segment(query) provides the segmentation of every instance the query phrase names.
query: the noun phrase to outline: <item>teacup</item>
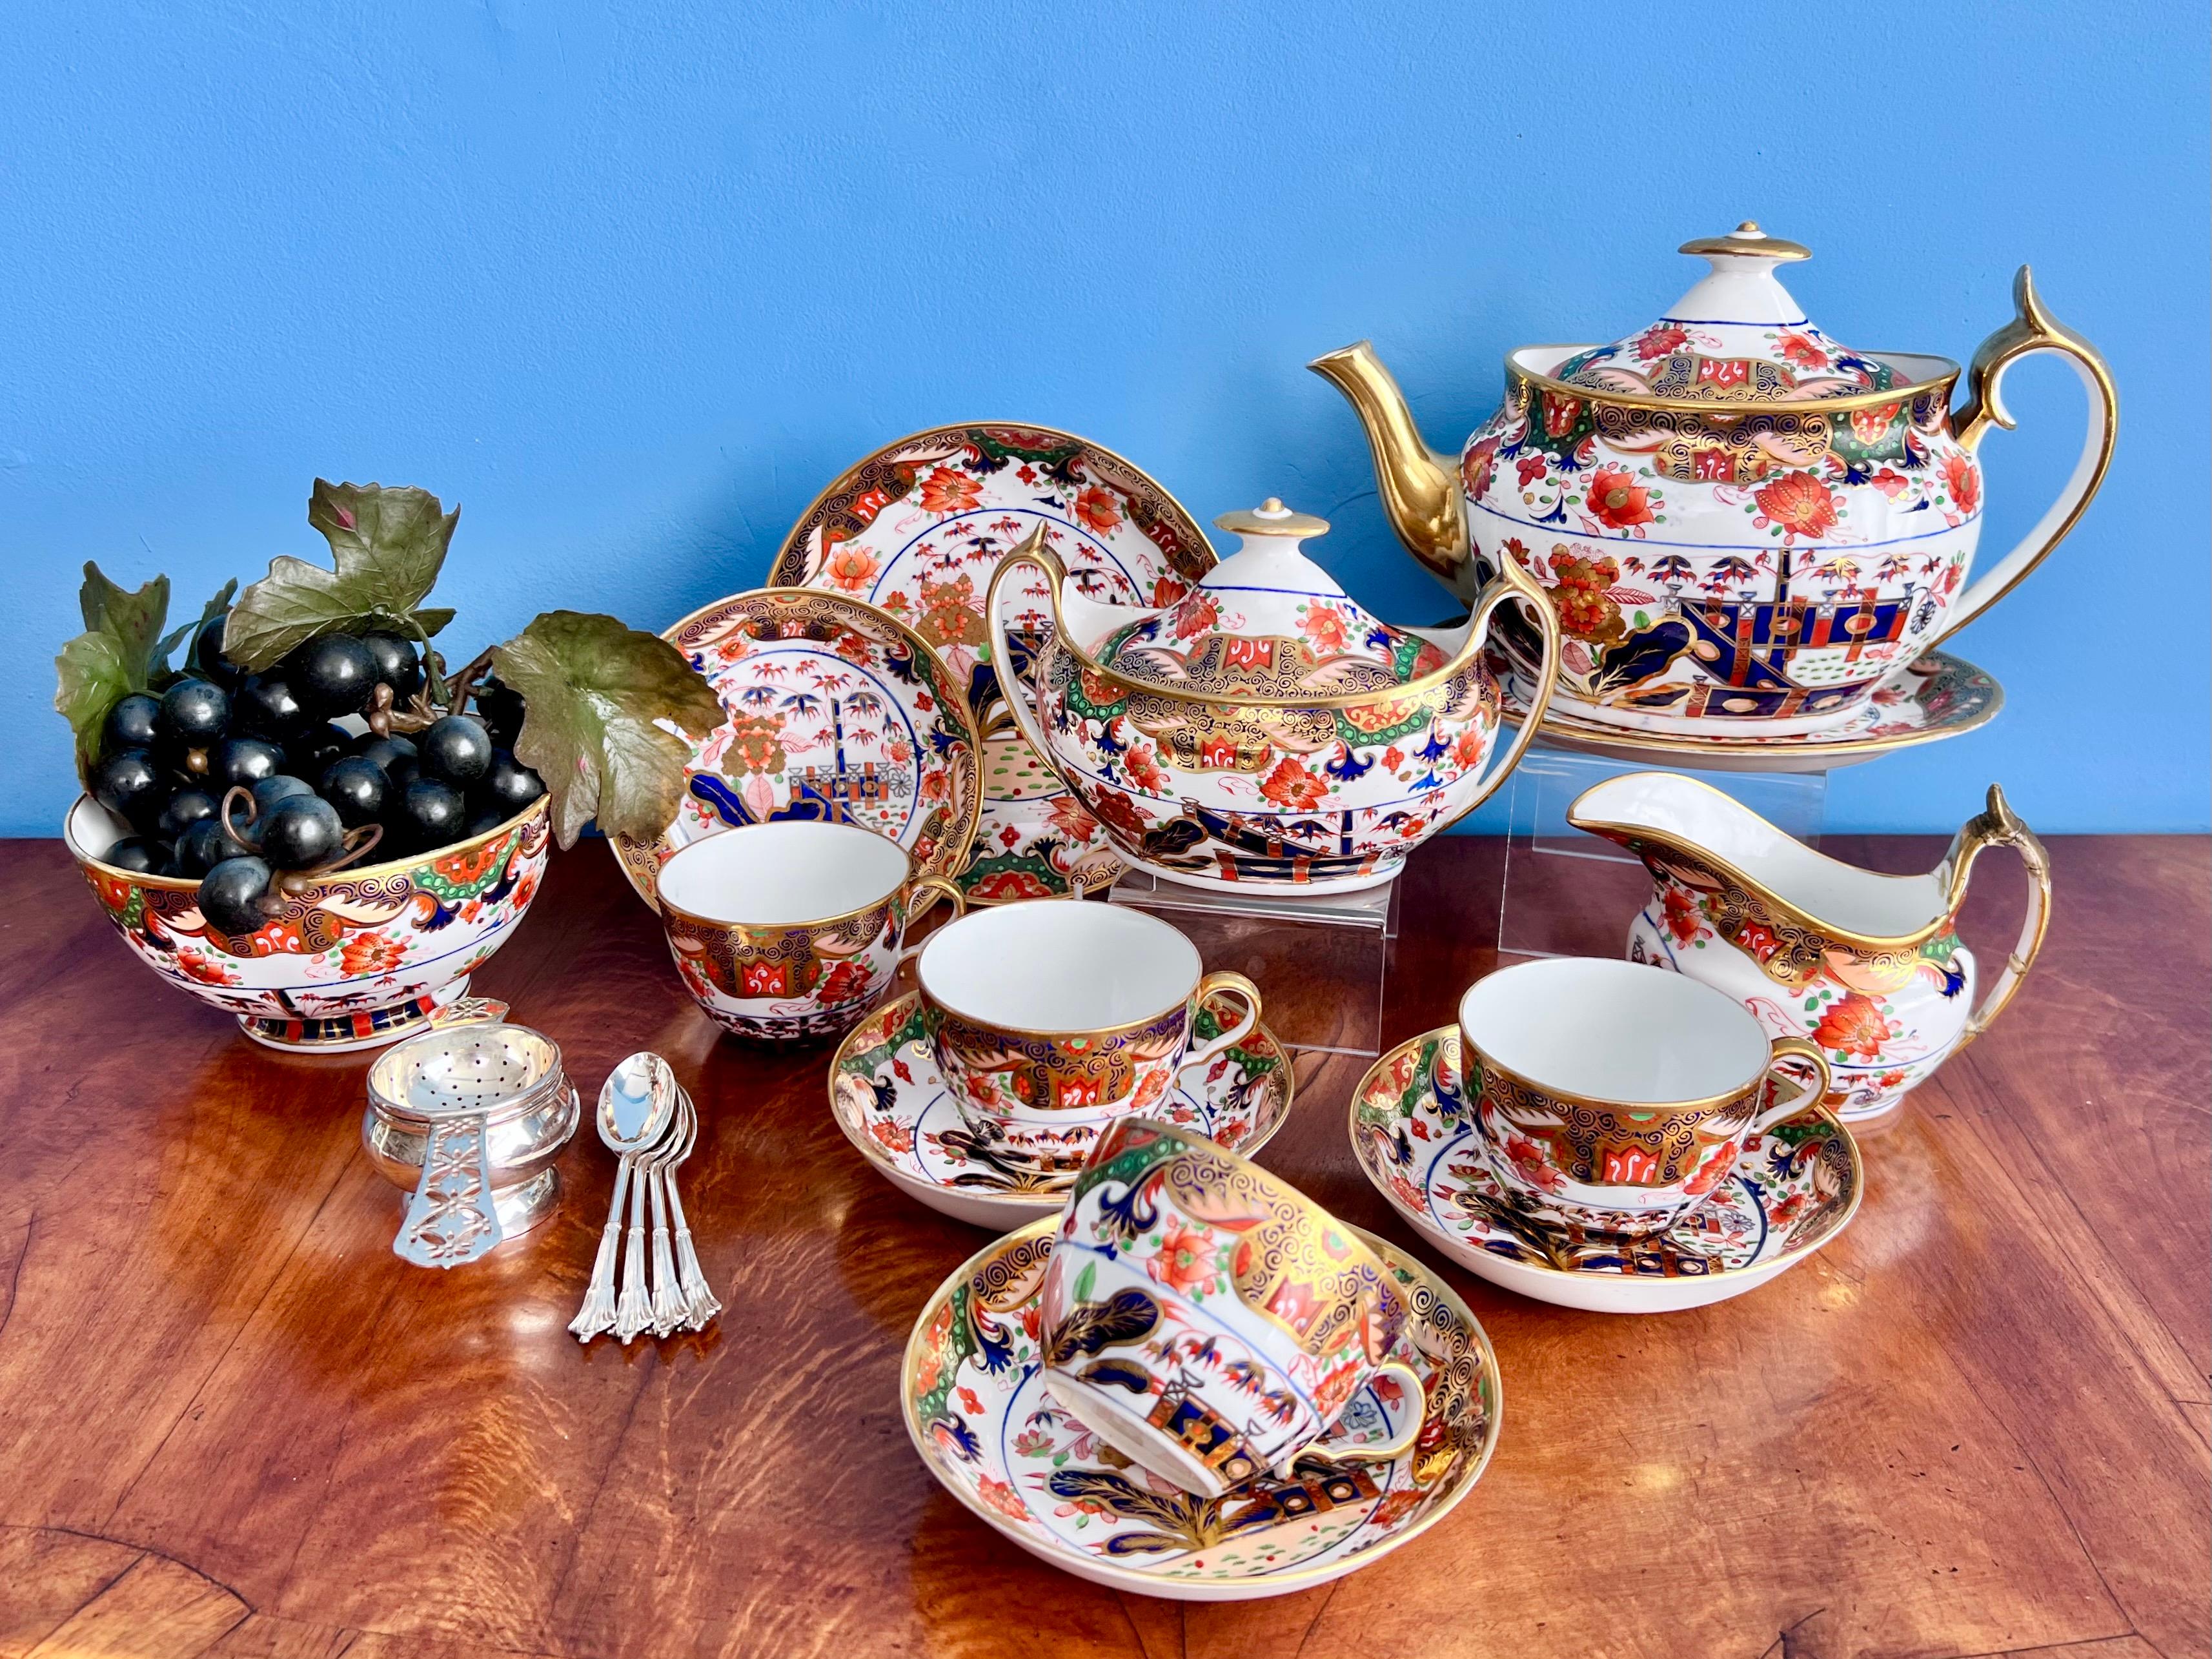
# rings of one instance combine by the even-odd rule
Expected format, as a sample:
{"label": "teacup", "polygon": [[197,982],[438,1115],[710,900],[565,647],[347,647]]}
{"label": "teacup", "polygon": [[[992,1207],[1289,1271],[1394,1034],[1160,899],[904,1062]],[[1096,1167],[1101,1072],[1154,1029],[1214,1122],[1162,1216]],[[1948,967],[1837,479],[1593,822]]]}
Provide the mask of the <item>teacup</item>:
{"label": "teacup", "polygon": [[[1017,902],[970,914],[938,930],[921,952],[916,975],[924,1017],[941,1073],[977,1152],[1012,1168],[1042,1173],[1073,1171],[1109,1123],[1152,1107],[1167,1097],[1182,1070],[1209,1060],[1249,1034],[1260,1016],[1261,994],[1247,977],[1230,971],[1204,972],[1198,950],[1173,926],[1137,910],[1061,897]],[[1191,1047],[1205,1001],[1226,990],[1245,1004],[1242,1018]]]}
{"label": "teacup", "polygon": [[900,963],[914,952],[902,945],[907,927],[940,895],[958,915],[965,908],[962,891],[945,877],[918,874],[912,856],[895,842],[855,824],[790,820],[731,828],[684,846],[659,867],[657,885],[659,908],[674,961],[696,1003],[725,1030],[762,1042],[838,1037],[853,1027],[890,986]]}
{"label": "teacup", "polygon": [[[1191,1131],[1146,1118],[1128,1118],[1110,1127],[1077,1177],[1042,1284],[1040,1343],[1047,1392],[1116,1452],[1186,1490],[1213,1498],[1262,1474],[1286,1474],[1303,1453],[1339,1462],[1394,1458],[1413,1447],[1426,1405],[1420,1375],[1389,1355],[1400,1339],[1408,1310],[1388,1269],[1351,1231],[1287,1183]],[[1370,1387],[1403,1403],[1370,1439],[1322,1438]]]}
{"label": "teacup", "polygon": [[[1467,1096],[1483,1153],[1508,1192],[1566,1223],[1595,1232],[1636,1237],[1662,1232],[1713,1193],[1730,1174],[1747,1139],[1820,1102],[1831,1085],[1828,1064],[1817,1048],[1800,1037],[1770,1039],[1758,1019],[1732,997],[1688,977],[1620,960],[1567,957],[1523,963],[1490,975],[1464,994],[1459,1012]],[[1800,1063],[1812,1072],[1810,1085],[1785,1090],[1782,1067]]]}

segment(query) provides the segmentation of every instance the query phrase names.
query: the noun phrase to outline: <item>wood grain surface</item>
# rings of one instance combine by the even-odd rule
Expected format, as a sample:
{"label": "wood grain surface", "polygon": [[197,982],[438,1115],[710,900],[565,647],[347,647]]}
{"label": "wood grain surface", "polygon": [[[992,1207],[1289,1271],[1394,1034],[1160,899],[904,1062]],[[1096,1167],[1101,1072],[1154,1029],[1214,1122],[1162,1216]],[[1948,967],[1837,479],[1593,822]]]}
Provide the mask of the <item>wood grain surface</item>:
{"label": "wood grain surface", "polygon": [[[897,1357],[923,1297],[984,1236],[916,1206],[869,1172],[830,1119],[822,1049],[768,1054],[721,1040],[682,993],[654,923],[596,845],[556,859],[533,913],[477,983],[558,1040],[587,1094],[623,1053],[659,1048],[693,1091],[705,1120],[684,1188],[702,1260],[729,1308],[709,1334],[655,1344],[579,1346],[564,1331],[587,1278],[613,1168],[594,1141],[564,1154],[562,1209],[542,1229],[459,1272],[413,1270],[390,1253],[398,1202],[359,1150],[364,1060],[274,1054],[131,962],[55,842],[0,844],[0,1655],[245,1659],[645,1659],[661,1655],[1410,1655],[1827,1659],[1861,1655],[2148,1659],[2207,1652],[2212,1450],[2211,856],[2202,839],[2057,840],[2057,915],[2044,960],[2005,1018],[1866,1139],[1870,1194],[1847,1236],[1763,1291],[1712,1309],[1639,1321],[1524,1302],[1445,1267],[1494,1340],[1504,1382],[1504,1439],[1482,1484],[1426,1538],[1330,1587],[1234,1607],[1168,1603],[1089,1587],[1014,1552],[938,1489],[908,1447],[894,1389]],[[1384,1018],[1392,1041],[1449,1020],[1460,990],[1495,963],[1500,843],[1453,838],[1412,862]],[[1304,1055],[1295,1116],[1262,1159],[1350,1219],[1407,1244],[1412,1237],[1358,1174],[1345,1140],[1345,1103],[1364,1062]],[[2001,955],[2014,928],[2021,884],[1989,865],[1969,907],[1968,940]],[[1883,868],[1927,867],[1940,842],[1829,840],[1828,851]],[[1598,879],[1552,898],[1617,939],[1628,916]]]}

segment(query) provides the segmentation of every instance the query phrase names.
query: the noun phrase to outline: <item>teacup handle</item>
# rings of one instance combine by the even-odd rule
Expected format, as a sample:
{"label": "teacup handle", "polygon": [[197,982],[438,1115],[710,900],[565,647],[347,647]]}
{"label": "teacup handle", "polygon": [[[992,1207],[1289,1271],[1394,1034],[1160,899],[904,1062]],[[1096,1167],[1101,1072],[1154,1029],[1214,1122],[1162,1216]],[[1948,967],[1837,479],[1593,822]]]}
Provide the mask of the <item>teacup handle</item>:
{"label": "teacup handle", "polygon": [[1749,1133],[1760,1135],[1820,1101],[1832,1088],[1832,1073],[1827,1058],[1814,1043],[1800,1036],[1784,1036],[1772,1041],[1772,1057],[1765,1076],[1780,1083],[1785,1063],[1795,1061],[1808,1062],[1816,1074],[1813,1084],[1778,1101],[1754,1117]]}
{"label": "teacup handle", "polygon": [[[902,889],[899,901],[903,914],[901,926],[902,936],[915,920],[931,908],[936,898],[943,896],[953,907],[948,922],[965,915],[965,895],[954,881],[945,876],[933,874],[915,878]],[[927,943],[927,939],[921,944],[904,944],[897,960],[901,967],[914,958]],[[914,902],[916,894],[924,896],[920,904]]]}
{"label": "teacup handle", "polygon": [[1248,977],[1231,970],[1218,970],[1204,975],[1193,994],[1192,1005],[1194,1011],[1218,993],[1227,991],[1238,996],[1247,1005],[1243,1018],[1185,1058],[1176,1069],[1179,1073],[1210,1060],[1249,1036],[1257,1024],[1261,1007],[1261,995],[1257,987]]}
{"label": "teacup handle", "polygon": [[1376,1366],[1372,1376],[1393,1378],[1406,1390],[1413,1404],[1407,1427],[1386,1443],[1340,1448],[1320,1440],[1303,1448],[1288,1462],[1294,1462],[1297,1455],[1317,1455],[1338,1463],[1384,1462],[1401,1456],[1413,1449],[1425,1422],[1426,1403],[1425,1382],[1419,1374],[1407,1364],[1393,1361]]}

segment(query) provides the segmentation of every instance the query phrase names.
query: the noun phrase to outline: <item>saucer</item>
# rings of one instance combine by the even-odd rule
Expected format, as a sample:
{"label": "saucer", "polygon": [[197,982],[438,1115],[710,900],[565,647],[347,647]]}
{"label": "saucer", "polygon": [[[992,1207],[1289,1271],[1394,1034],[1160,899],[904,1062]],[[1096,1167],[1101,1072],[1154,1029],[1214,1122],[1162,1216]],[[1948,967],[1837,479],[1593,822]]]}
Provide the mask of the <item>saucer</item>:
{"label": "saucer", "polygon": [[[1003,1230],[1060,1212],[1075,1170],[1044,1175],[1008,1167],[974,1144],[942,1079],[919,1021],[919,998],[911,992],[878,1008],[847,1036],[830,1066],[830,1096],[834,1115],[848,1139],[880,1174],[927,1206],[973,1224]],[[1199,1129],[1241,1156],[1253,1157],[1287,1120],[1295,1091],[1289,1054],[1262,1023],[1243,1042],[1213,1059],[1201,1076],[1194,1067],[1164,1104],[1148,1115]],[[1196,1041],[1208,1040],[1243,1012],[1237,998],[1224,996],[1208,1003],[1194,1024]]]}
{"label": "saucer", "polygon": [[[1552,708],[1547,712],[1540,734],[1550,744],[1637,766],[1765,773],[1823,772],[1869,760],[1893,751],[1960,735],[1986,724],[2002,709],[2004,691],[1991,675],[1964,659],[1941,650],[1929,652],[1881,681],[1851,718],[1822,731],[1790,735],[1717,734],[1710,737],[1633,730],[1603,725]],[[1517,725],[1528,708],[1504,658],[1493,649],[1488,662],[1504,689],[1505,718]]]}
{"label": "saucer", "polygon": [[[988,656],[983,599],[1000,560],[1042,523],[1050,545],[1072,571],[1097,573],[1085,590],[1101,601],[1153,607],[1169,603],[1216,562],[1205,533],[1171,495],[1132,463],[1086,439],[1046,427],[974,422],[911,434],[866,457],[829,486],[787,535],[769,578],[775,585],[830,590],[875,605],[916,630],[966,690],[972,708],[985,714],[1000,695]],[[1063,787],[1010,721],[988,721],[984,805],[972,864],[958,877],[972,903],[990,903],[1109,886],[1122,868],[1100,825]],[[1014,588],[1036,611],[1043,610],[1042,583],[1032,575]]]}
{"label": "saucer", "polygon": [[851,822],[890,837],[915,854],[920,874],[951,875],[966,866],[981,801],[981,744],[961,683],[952,678],[918,635],[896,618],[854,599],[816,592],[760,589],[722,599],[678,622],[663,634],[714,686],[728,718],[702,741],[692,740],[684,793],[676,818],[655,841],[615,836],[609,842],[634,889],[653,906],[659,866],[680,847],[725,828],[773,820],[820,819]]}
{"label": "saucer", "polygon": [[[989,1244],[946,1280],[921,1312],[901,1365],[901,1404],[917,1451],[939,1481],[994,1531],[1035,1556],[1087,1581],[1176,1601],[1244,1601],[1313,1587],[1379,1559],[1436,1524],[1475,1486],[1496,1445],[1501,1420],[1497,1361],[1480,1323],[1442,1279],[1412,1256],[1352,1227],[1405,1286],[1413,1316],[1390,1354],[1424,1376],[1430,1420],[1413,1450],[1390,1461],[1346,1465],[1302,1455],[1287,1480],[1261,1477],[1211,1500],[1169,1486],[1110,1450],[1042,1392],[1036,1304],[1058,1224],[1049,1217]],[[1408,1402],[1389,1383],[1355,1396],[1330,1438],[1373,1441],[1395,1431]]]}
{"label": "saucer", "polygon": [[1652,1313],[1702,1306],[1741,1295],[1803,1261],[1849,1224],[1864,1193],[1864,1173],[1853,1136],[1827,1109],[1817,1105],[1747,1140],[1734,1175],[1706,1202],[1656,1238],[1629,1242],[1594,1235],[1547,1210],[1507,1194],[1481,1157],[1462,1096],[1457,1029],[1445,1026],[1399,1045],[1382,1056],[1354,1090],[1349,1124],[1353,1149],[1365,1176],[1405,1218],[1459,1264],[1493,1284],[1541,1301],[1598,1312]]}

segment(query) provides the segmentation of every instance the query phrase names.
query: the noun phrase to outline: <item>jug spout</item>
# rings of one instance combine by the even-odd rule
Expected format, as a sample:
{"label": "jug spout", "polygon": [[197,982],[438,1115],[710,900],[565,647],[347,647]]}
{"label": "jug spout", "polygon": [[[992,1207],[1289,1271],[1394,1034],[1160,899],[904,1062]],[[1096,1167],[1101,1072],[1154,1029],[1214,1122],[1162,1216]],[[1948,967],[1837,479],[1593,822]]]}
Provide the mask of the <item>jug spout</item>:
{"label": "jug spout", "polygon": [[1470,540],[1455,462],[1428,447],[1395,380],[1364,340],[1314,360],[1308,367],[1335,386],[1352,404],[1368,437],[1382,503],[1395,532],[1417,559],[1456,592],[1472,587],[1463,570],[1470,557]]}

